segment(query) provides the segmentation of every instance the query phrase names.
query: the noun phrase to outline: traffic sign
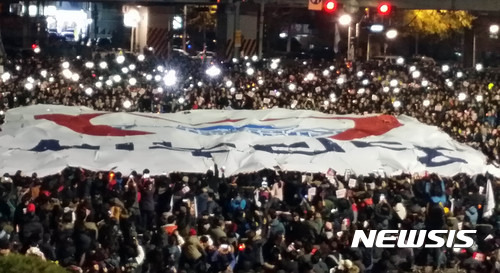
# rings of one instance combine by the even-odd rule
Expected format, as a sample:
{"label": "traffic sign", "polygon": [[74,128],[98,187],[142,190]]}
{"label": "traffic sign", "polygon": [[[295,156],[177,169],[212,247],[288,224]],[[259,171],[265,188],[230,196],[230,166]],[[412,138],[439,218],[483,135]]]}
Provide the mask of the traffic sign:
{"label": "traffic sign", "polygon": [[323,8],[323,0],[308,0],[308,9],[311,10],[321,11]]}

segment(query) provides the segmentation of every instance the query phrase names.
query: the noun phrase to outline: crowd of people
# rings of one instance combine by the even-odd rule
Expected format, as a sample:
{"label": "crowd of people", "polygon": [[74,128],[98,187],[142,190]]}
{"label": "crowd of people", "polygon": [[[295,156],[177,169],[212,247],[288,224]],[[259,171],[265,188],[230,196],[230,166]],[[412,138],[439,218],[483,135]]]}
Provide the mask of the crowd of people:
{"label": "crowd of people", "polygon": [[[410,174],[393,177],[377,174],[356,177],[352,174],[303,174],[278,170],[268,170],[226,178],[222,170],[216,166],[205,174],[177,173],[154,175],[147,170],[126,174],[69,168],[50,177],[26,176],[20,172],[2,177],[0,185],[0,254],[23,253],[54,261],[74,272],[124,272],[143,273],[184,272],[308,272],[320,273],[341,272],[413,272],[457,267],[470,272],[500,272],[500,208],[491,208],[485,197],[488,182],[495,190],[497,179],[483,175],[442,178],[433,173],[419,178]],[[499,162],[500,134],[497,128],[500,123],[497,106],[499,100],[498,75],[479,66],[471,70],[449,65],[440,66],[427,62],[408,63],[401,59],[391,62],[332,63],[278,59],[260,60],[251,56],[228,62],[203,62],[185,57],[160,60],[146,52],[140,55],[122,54],[94,54],[92,58],[79,56],[69,60],[39,54],[29,58],[5,59],[0,77],[1,116],[14,107],[35,104],[53,104],[88,107],[105,111],[122,111],[171,112],[202,109],[264,109],[268,108],[307,109],[334,114],[363,114],[381,113],[412,116],[427,124],[438,126],[456,139],[483,151],[492,165]],[[362,247],[350,248],[354,230],[384,230],[388,229],[449,230],[477,229],[474,246],[466,249],[443,248],[387,249]]]}
{"label": "crowd of people", "polygon": [[78,56],[71,60],[48,57],[42,54],[29,58],[8,59],[4,61],[0,87],[3,102],[2,113],[11,108],[31,104],[56,104],[74,106],[86,106],[97,110],[112,111],[123,111],[172,112],[196,109],[261,109],[277,107],[291,109],[309,109],[334,114],[369,114],[373,113],[404,114],[418,118],[422,122],[440,127],[458,141],[465,142],[483,151],[491,162],[496,164],[499,160],[500,132],[497,127],[500,123],[497,104],[500,97],[497,73],[486,71],[479,63],[475,69],[462,69],[457,66],[445,65],[441,66],[427,62],[405,63],[403,59],[393,62],[380,62],[338,63],[279,60],[280,59],[259,60],[254,57],[223,63],[206,63],[202,65],[199,60],[182,57],[161,61],[153,57],[152,52],[146,51],[145,55],[97,54],[88,59]]}

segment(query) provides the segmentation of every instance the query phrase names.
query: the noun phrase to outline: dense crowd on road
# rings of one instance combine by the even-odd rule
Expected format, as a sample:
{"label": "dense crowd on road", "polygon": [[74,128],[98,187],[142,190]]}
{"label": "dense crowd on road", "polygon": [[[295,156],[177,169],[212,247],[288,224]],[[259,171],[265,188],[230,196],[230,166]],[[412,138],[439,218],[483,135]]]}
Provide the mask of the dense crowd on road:
{"label": "dense crowd on road", "polygon": [[[496,207],[490,209],[484,195],[488,177],[480,175],[473,178],[461,174],[451,178],[442,178],[434,174],[423,177],[404,175],[396,177],[375,176],[359,177],[347,175],[324,174],[304,175],[295,172],[267,171],[227,178],[216,167],[205,174],[188,174],[174,173],[151,177],[148,170],[126,174],[107,172],[91,172],[83,169],[71,168],[53,176],[38,178],[36,174],[25,176],[20,172],[2,177],[0,207],[0,256],[12,253],[24,253],[57,262],[72,272],[147,272],[151,273],[172,272],[311,272],[318,273],[341,272],[430,272],[434,269],[462,268],[468,272],[499,272],[500,216]],[[446,248],[385,249],[363,247],[351,248],[350,243],[355,230],[385,230],[389,229],[444,230],[476,229],[472,248]]]}
{"label": "dense crowd on road", "polygon": [[136,56],[119,54],[95,54],[93,58],[86,60],[78,55],[73,59],[51,58],[40,55],[30,58],[9,59],[4,62],[0,86],[3,111],[20,106],[34,104],[55,104],[75,106],[86,106],[97,110],[122,111],[172,112],[196,109],[261,109],[277,107],[291,109],[309,109],[335,114],[369,114],[373,113],[404,114],[415,117],[425,123],[438,126],[456,139],[483,151],[492,163],[499,162],[500,132],[497,127],[500,123],[498,104],[500,97],[498,74],[486,71],[479,65],[472,71],[449,65],[438,66],[428,62],[405,63],[403,59],[391,63],[385,62],[338,63],[298,61],[262,60],[247,58],[224,64],[218,63],[205,63],[185,57],[173,58],[168,61],[160,61],[149,54]]}
{"label": "dense crowd on road", "polygon": [[[500,213],[485,200],[488,178],[496,190],[497,181],[491,177],[458,175],[450,178],[442,178],[434,174],[418,177],[407,175],[388,177],[382,174],[360,177],[344,173],[308,174],[271,170],[225,178],[222,168],[215,166],[205,174],[188,174],[174,173],[154,176],[147,170],[126,174],[70,168],[50,177],[26,176],[20,172],[2,176],[0,187],[0,255],[16,252],[25,253],[53,261],[76,272],[295,272],[327,273],[332,272],[414,272],[429,267],[433,269],[459,267],[470,272],[500,272]],[[456,139],[483,151],[493,165],[499,161],[500,133],[497,128],[500,121],[497,107],[500,94],[497,75],[479,66],[471,71],[448,65],[440,66],[427,62],[405,63],[402,58],[392,62],[334,63],[290,60],[246,58],[225,63],[205,63],[187,58],[175,58],[161,62],[146,51],[145,55],[97,54],[92,58],[76,57],[72,59],[51,58],[40,54],[33,57],[4,60],[0,78],[1,114],[15,107],[34,104],[55,104],[86,107],[106,111],[172,112],[201,109],[264,109],[268,108],[309,109],[335,114],[364,114],[381,113],[412,116],[427,124],[438,126]],[[473,247],[466,249],[442,248],[432,249],[424,248],[408,249],[350,248],[353,231],[398,229],[439,230],[478,229]]]}

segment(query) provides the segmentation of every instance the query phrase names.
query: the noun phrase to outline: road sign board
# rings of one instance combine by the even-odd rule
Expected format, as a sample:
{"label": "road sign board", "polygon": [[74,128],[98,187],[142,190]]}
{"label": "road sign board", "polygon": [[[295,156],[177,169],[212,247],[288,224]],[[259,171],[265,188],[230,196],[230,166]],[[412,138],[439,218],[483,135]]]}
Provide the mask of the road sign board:
{"label": "road sign board", "polygon": [[308,9],[310,10],[314,10],[321,11],[322,9],[323,4],[323,0],[308,0]]}

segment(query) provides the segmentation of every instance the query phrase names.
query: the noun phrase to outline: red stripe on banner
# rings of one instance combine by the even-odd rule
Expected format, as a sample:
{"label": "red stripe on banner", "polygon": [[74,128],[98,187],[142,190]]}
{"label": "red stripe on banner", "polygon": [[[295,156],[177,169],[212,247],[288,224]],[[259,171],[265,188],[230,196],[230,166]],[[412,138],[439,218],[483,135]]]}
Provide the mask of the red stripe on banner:
{"label": "red stripe on banner", "polygon": [[94,125],[90,122],[93,118],[105,115],[105,113],[98,113],[96,114],[81,114],[77,116],[61,114],[54,114],[36,115],[34,118],[37,120],[45,119],[46,120],[51,121],[59,125],[67,128],[75,132],[82,134],[96,136],[107,136],[114,137],[133,136],[153,134],[155,133],[141,131],[131,130],[124,130],[110,126],[106,125]]}

